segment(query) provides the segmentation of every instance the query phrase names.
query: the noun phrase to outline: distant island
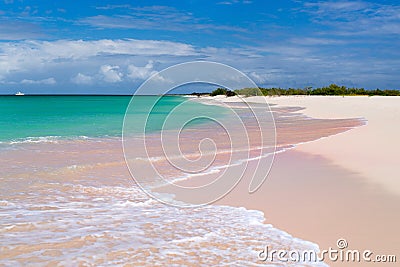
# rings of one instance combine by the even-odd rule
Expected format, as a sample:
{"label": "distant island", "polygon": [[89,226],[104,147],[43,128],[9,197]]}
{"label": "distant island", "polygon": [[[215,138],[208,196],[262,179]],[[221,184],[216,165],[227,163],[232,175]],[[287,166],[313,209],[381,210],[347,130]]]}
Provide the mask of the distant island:
{"label": "distant island", "polygon": [[[237,90],[232,91],[224,88],[218,88],[210,93],[210,96],[222,95],[231,96],[237,95],[252,96],[256,96],[261,94],[265,96],[306,95],[324,95],[351,96],[363,95],[370,96],[400,96],[400,90],[380,90],[382,89],[367,90],[363,88],[349,88],[345,86],[341,86],[334,84],[332,84],[326,87],[314,88],[310,87],[302,88],[290,88],[286,89],[280,88],[245,88]],[[200,95],[197,93],[192,93],[195,95]]]}

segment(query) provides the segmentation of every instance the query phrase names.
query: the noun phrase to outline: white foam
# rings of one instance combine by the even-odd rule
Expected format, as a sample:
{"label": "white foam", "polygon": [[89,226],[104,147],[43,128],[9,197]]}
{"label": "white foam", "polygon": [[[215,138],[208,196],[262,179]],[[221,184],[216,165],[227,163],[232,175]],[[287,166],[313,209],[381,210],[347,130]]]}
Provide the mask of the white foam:
{"label": "white foam", "polygon": [[[1,223],[3,231],[0,240],[1,246],[12,250],[15,245],[28,246],[32,244],[57,243],[51,250],[61,253],[50,258],[62,264],[75,265],[79,262],[100,265],[117,265],[129,262],[134,264],[141,254],[149,265],[165,264],[166,260],[179,259],[188,264],[197,262],[199,255],[204,265],[211,265],[221,256],[220,266],[231,266],[231,262],[239,262],[247,266],[259,264],[256,251],[268,244],[274,245],[278,248],[283,247],[307,249],[316,249],[317,245],[294,238],[264,222],[263,212],[224,206],[207,206],[194,209],[182,209],[161,204],[147,197],[138,187],[104,186],[92,186],[56,183],[49,183],[46,190],[35,192],[40,195],[30,201],[20,201],[17,208],[5,211],[0,209]],[[17,260],[28,265],[24,259],[35,256],[44,263],[51,259],[41,254],[49,249],[44,248],[40,251],[29,251],[17,257],[3,258],[0,263],[7,265]],[[110,256],[110,252],[125,252],[124,257]],[[15,227],[19,225],[24,226],[29,222],[33,227],[28,230]],[[150,253],[154,256],[144,256],[152,249],[158,250],[157,254]],[[70,243],[74,240],[87,240],[84,244]],[[65,196],[64,200],[60,202],[60,195]],[[107,254],[102,253],[107,246]],[[52,190],[47,190],[52,186]]]}
{"label": "white foam", "polygon": [[19,139],[18,139],[8,142],[8,144],[18,144],[37,143],[58,143],[59,141],[62,137],[60,136],[48,136],[44,137],[30,137]]}

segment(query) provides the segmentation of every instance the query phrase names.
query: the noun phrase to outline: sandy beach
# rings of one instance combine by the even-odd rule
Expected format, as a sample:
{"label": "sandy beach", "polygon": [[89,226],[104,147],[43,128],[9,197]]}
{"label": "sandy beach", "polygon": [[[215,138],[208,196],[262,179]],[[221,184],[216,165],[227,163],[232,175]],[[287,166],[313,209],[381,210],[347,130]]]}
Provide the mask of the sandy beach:
{"label": "sandy beach", "polygon": [[[400,182],[397,169],[398,161],[397,152],[400,148],[397,139],[400,133],[400,98],[392,97],[315,97],[292,96],[288,97],[267,97],[268,103],[278,105],[274,107],[302,107],[301,113],[313,118],[333,119],[358,118],[366,120],[367,124],[347,131],[314,141],[300,144],[293,149],[277,155],[268,178],[262,187],[252,195],[248,193],[249,178],[245,177],[233,191],[214,204],[239,206],[263,211],[267,222],[297,237],[317,243],[321,249],[336,248],[336,241],[341,238],[347,239],[350,249],[371,250],[376,254],[386,255],[399,254],[398,242],[400,219],[399,205],[400,201]],[[362,266],[366,263],[326,262],[333,266]],[[229,98],[217,97],[221,102],[231,102],[242,101],[236,97]],[[257,103],[265,101],[262,97],[248,97],[245,101]]]}
{"label": "sandy beach", "polygon": [[380,96],[370,97],[363,96],[341,97],[334,97],[314,96],[312,97],[276,97],[268,98],[269,103],[285,106],[298,106],[305,107],[304,114],[313,118],[350,118],[361,117],[367,119],[367,125],[350,131],[345,134],[336,136],[304,145],[298,146],[297,150],[313,154],[324,156],[335,163],[359,174],[367,179],[372,184],[379,185],[395,194],[400,195],[400,180],[398,176],[398,166],[399,160],[397,156],[400,146],[398,143],[398,137],[400,133],[400,98],[394,97],[384,97]]}
{"label": "sandy beach", "polygon": [[[307,175],[314,180],[323,197],[313,204],[330,208],[320,209],[326,211],[317,218],[322,218],[326,222],[318,224],[316,229],[308,229],[314,232],[312,239],[323,246],[332,245],[335,236],[347,238],[351,248],[372,249],[381,253],[390,253],[399,254],[398,242],[400,219],[399,205],[400,201],[400,183],[398,167],[399,161],[397,155],[400,148],[398,137],[400,133],[400,98],[396,97],[285,97],[269,98],[267,102],[287,106],[298,106],[305,107],[304,114],[314,118],[338,118],[361,117],[367,119],[367,125],[353,129],[347,132],[312,142],[300,145],[294,149],[293,153],[304,153],[300,158],[307,161],[311,156],[326,162],[318,166],[328,169],[322,172],[327,176]],[[336,174],[328,168],[335,169],[340,172]]]}

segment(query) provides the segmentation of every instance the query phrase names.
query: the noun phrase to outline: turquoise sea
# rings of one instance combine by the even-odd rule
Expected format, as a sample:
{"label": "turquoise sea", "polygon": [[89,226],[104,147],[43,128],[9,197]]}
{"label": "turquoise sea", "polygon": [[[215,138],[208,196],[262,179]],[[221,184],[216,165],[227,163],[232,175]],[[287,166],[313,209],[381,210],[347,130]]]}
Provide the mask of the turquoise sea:
{"label": "turquoise sea", "polygon": [[[125,112],[132,97],[128,96],[0,96],[0,142],[23,140],[27,138],[52,137],[110,137],[121,136]],[[186,97],[174,96],[135,96],[134,104],[130,109],[130,119],[139,121],[147,117],[147,110],[155,104],[146,126],[146,132],[160,130],[167,115],[177,106],[186,102]],[[224,112],[223,108],[215,106],[207,106],[191,101],[190,104],[184,104],[180,113],[187,116],[198,114],[217,116],[222,116]],[[131,122],[129,132],[136,133],[143,132],[143,127],[138,122],[137,127]]]}

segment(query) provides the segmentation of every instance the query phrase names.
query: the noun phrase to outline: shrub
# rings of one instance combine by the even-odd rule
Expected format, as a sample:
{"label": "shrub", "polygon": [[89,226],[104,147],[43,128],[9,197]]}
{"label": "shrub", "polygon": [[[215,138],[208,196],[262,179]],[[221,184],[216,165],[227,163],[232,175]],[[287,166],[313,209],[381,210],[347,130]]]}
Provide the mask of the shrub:
{"label": "shrub", "polygon": [[217,88],[217,89],[210,93],[210,96],[222,95],[226,95],[228,97],[237,95],[236,94],[236,93],[230,90],[229,90],[222,88]]}

